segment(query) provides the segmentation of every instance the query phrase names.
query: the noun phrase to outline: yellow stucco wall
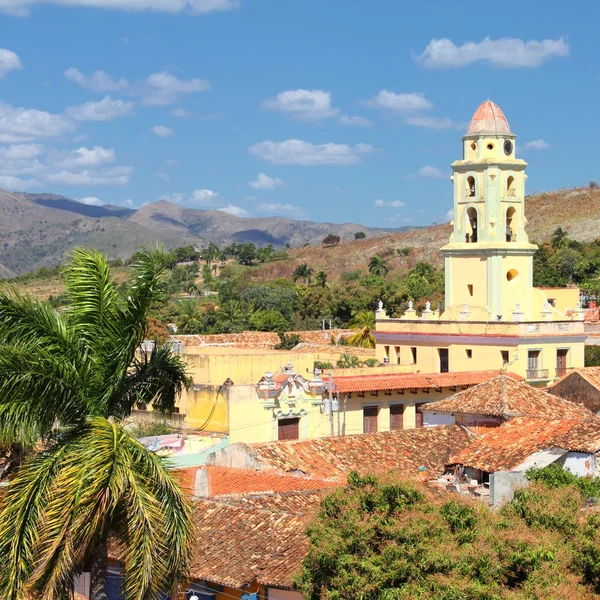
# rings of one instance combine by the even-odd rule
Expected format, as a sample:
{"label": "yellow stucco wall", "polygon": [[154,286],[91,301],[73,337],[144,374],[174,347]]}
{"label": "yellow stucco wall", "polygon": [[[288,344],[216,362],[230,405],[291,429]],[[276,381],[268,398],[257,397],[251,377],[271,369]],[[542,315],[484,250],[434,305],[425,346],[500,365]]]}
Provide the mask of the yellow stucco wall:
{"label": "yellow stucco wall", "polygon": [[[487,287],[487,267],[485,258],[475,256],[469,256],[465,257],[457,257],[452,259],[451,274],[451,298],[446,300],[449,306],[467,303],[471,306],[486,306],[488,302]],[[473,294],[471,297],[469,286],[472,286]]]}

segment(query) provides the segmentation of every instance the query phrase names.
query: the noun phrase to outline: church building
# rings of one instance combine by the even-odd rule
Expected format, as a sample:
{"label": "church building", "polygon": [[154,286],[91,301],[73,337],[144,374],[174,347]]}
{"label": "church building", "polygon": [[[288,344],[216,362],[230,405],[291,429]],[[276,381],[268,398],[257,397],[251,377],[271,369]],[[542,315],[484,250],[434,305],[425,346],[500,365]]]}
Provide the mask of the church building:
{"label": "church building", "polygon": [[584,366],[584,316],[577,288],[533,288],[533,256],[537,247],[529,242],[526,230],[525,200],[526,162],[517,157],[516,135],[511,131],[507,119],[496,104],[487,99],[476,111],[462,140],[462,158],[453,163],[451,180],[454,188],[452,231],[449,241],[441,250],[445,269],[445,308],[435,311],[428,302],[425,309],[419,316],[412,306],[399,318],[389,318],[382,305],[377,312],[376,337],[378,359],[387,364],[408,366],[414,373],[437,373],[508,369],[535,385],[547,385],[566,373],[567,369]]}

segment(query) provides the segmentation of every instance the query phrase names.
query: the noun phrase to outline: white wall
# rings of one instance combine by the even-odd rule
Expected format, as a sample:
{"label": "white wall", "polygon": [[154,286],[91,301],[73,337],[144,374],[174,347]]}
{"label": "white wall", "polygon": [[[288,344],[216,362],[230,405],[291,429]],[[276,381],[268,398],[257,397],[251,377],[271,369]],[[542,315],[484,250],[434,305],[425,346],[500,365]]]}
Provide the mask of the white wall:
{"label": "white wall", "polygon": [[578,476],[595,476],[595,457],[593,454],[577,452],[567,452],[558,462],[566,469]]}
{"label": "white wall", "polygon": [[423,422],[424,426],[450,425],[455,423],[455,419],[454,415],[446,413],[429,412],[423,411]]}

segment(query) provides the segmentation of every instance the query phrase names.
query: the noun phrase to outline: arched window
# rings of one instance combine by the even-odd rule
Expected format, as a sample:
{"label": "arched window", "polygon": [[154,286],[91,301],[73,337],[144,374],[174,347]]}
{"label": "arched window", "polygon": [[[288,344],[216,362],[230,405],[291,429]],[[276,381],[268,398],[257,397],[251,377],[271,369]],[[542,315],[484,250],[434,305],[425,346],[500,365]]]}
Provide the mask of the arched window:
{"label": "arched window", "polygon": [[515,215],[516,211],[514,207],[509,207],[506,213],[506,242],[512,242],[516,241],[516,235],[514,232],[515,219]]}
{"label": "arched window", "polygon": [[509,176],[507,180],[507,197],[514,197],[515,195],[515,180],[513,176]]}
{"label": "arched window", "polygon": [[475,180],[473,176],[468,176],[466,180],[466,193],[467,197],[475,197]]}
{"label": "arched window", "polygon": [[468,243],[473,243],[477,242],[477,233],[478,219],[477,210],[473,207],[469,207],[466,212],[466,230],[465,241]]}

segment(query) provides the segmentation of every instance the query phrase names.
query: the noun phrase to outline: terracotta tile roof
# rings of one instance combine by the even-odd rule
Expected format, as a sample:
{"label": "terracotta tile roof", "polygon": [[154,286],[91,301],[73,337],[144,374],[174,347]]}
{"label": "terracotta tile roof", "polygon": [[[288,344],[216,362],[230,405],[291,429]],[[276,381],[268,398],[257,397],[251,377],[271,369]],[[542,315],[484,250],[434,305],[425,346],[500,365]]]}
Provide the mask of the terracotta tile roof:
{"label": "terracotta tile roof", "polygon": [[553,385],[550,389],[555,386],[564,381],[574,374],[577,374],[581,377],[591,385],[600,391],[600,367],[585,367],[579,368],[571,369]]}
{"label": "terracotta tile roof", "polygon": [[218,497],[219,501],[238,506],[256,508],[272,511],[278,511],[298,515],[309,514],[318,509],[322,497],[328,493],[331,489],[310,490],[276,493],[250,493],[236,495],[222,496]]}
{"label": "terracotta tile roof", "polygon": [[194,549],[190,567],[191,578],[195,580],[203,579],[223,585],[238,588],[252,581],[256,581],[260,584],[291,588],[293,578],[308,550],[308,540],[304,533],[307,522],[312,513],[301,516],[284,512],[207,500],[195,503],[194,522],[197,543]]}
{"label": "terracotta tile roof", "polygon": [[551,420],[529,417],[517,417],[492,430],[473,442],[471,445],[457,453],[450,459],[449,464],[459,464],[492,473],[496,471],[515,469],[534,453],[551,448],[559,448],[569,451],[597,451],[600,447],[600,418],[592,416],[587,419],[555,419]]}
{"label": "terracotta tile roof", "polygon": [[[186,346],[198,346],[211,345],[218,346],[227,345],[242,348],[260,348],[271,349],[280,342],[278,334],[269,332],[246,331],[241,333],[227,334],[201,335],[178,335],[172,336],[172,339],[180,340]],[[328,330],[324,332],[320,330],[288,332],[289,335],[295,333],[299,335],[301,342],[320,344],[327,344],[332,337],[347,337],[355,332],[351,330]],[[326,333],[328,337],[324,337]]]}
{"label": "terracotta tile roof", "polygon": [[318,478],[341,482],[345,482],[348,473],[355,470],[362,473],[401,470],[408,475],[418,476],[420,467],[425,467],[427,474],[442,472],[447,459],[469,444],[471,440],[470,434],[460,426],[445,426],[304,440],[279,441],[255,444],[234,444],[208,458],[208,464],[218,462],[220,454],[226,461],[230,454],[245,451],[257,469],[276,469],[284,473],[298,472]]}
{"label": "terracotta tile roof", "polygon": [[[496,370],[482,371],[456,372],[426,374],[418,373],[380,374],[356,376],[333,376],[336,391],[342,393],[363,392],[407,389],[423,389],[472,385],[478,384],[488,380],[498,375],[500,371]],[[523,379],[516,374],[508,373],[508,376],[514,379]]]}
{"label": "terracotta tile roof", "polygon": [[206,477],[207,489],[207,498],[211,498],[229,495],[237,495],[249,493],[270,493],[293,492],[308,490],[318,490],[337,486],[335,482],[300,475],[284,474],[274,471],[260,471],[218,466],[206,466],[181,469],[176,469],[172,471],[188,495],[194,495],[196,478],[199,471],[202,476]]}
{"label": "terracotta tile roof", "polygon": [[426,407],[422,407],[421,411],[494,416],[508,418],[516,416],[530,416],[543,417],[551,419],[560,418],[584,418],[593,414],[582,406],[558,397],[540,389],[531,386],[522,381],[517,381],[506,375],[499,375],[468,389],[457,393],[446,399],[428,403]]}
{"label": "terracotta tile roof", "polygon": [[478,107],[473,116],[468,127],[467,135],[487,133],[510,133],[510,129],[506,118],[501,110],[495,103],[490,100],[486,100]]}

